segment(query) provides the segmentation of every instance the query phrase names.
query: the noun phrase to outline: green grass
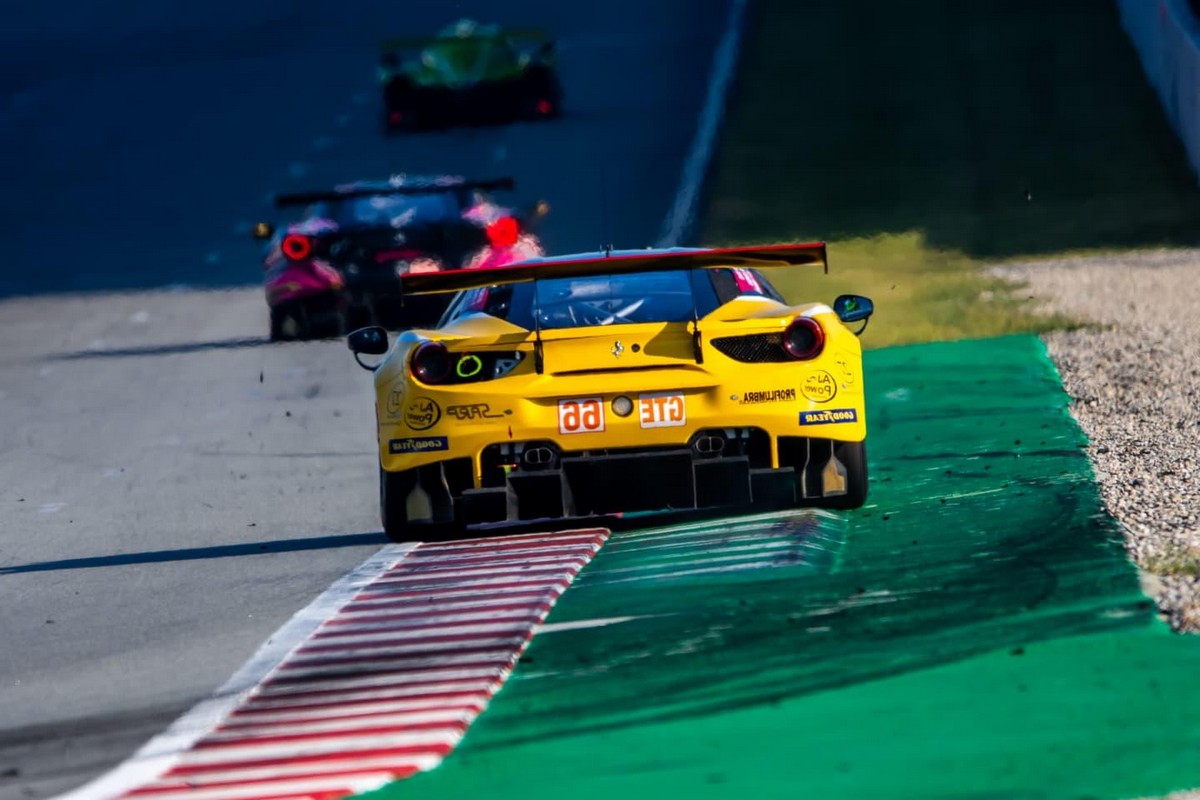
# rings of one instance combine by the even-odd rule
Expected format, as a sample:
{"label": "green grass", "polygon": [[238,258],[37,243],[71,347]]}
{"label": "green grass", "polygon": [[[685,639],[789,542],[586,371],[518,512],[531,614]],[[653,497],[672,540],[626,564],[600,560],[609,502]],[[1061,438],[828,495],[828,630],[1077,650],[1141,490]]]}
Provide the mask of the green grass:
{"label": "green grass", "polygon": [[[1082,251],[1190,245],[1200,240],[1200,190],[1109,2],[1072,0],[867,0],[849,5],[838,0],[756,0],[704,209],[701,238],[710,245],[823,238],[830,242],[831,275],[824,287],[872,295],[881,311],[864,343],[884,344],[1041,330],[1062,325],[1064,319],[1039,317],[1023,307],[1024,294],[979,270],[980,264]],[[811,287],[811,277],[793,277],[784,291]]]}
{"label": "green grass", "polygon": [[1163,576],[1200,576],[1200,549],[1180,547],[1161,555],[1152,555],[1144,559],[1143,568],[1150,573]]}
{"label": "green grass", "polygon": [[864,346],[870,347],[1016,333],[1035,333],[1051,328],[1067,328],[1080,325],[1080,321],[1056,315],[1038,315],[1023,308],[1028,295],[1020,291],[1021,287],[979,270],[977,261],[959,252],[930,247],[920,233],[910,233],[831,242],[829,247],[830,273],[821,277],[801,271],[775,271],[769,277],[786,296],[794,301],[817,298],[828,301],[841,292],[865,294],[875,300],[877,310],[863,336]]}

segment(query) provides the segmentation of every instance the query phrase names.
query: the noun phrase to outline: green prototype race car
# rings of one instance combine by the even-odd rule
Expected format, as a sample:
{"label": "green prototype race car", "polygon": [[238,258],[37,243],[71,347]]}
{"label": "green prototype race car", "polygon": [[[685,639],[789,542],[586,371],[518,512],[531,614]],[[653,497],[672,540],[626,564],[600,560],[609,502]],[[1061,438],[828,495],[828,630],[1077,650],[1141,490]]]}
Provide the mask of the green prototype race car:
{"label": "green prototype race car", "polygon": [[385,131],[438,129],[459,125],[479,125],[552,118],[560,114],[562,95],[556,68],[553,42],[540,31],[505,31],[494,25],[482,25],[470,20],[462,20],[442,30],[436,37],[384,42],[380,65],[380,80],[383,98]]}

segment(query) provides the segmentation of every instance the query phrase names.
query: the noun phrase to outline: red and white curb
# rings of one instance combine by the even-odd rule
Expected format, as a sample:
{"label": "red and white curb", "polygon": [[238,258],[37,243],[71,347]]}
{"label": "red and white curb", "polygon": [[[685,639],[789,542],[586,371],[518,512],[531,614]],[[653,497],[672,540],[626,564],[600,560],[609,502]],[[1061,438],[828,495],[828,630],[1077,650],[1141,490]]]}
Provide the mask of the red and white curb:
{"label": "red and white curb", "polygon": [[114,771],[62,798],[71,800],[129,798],[152,800],[327,800],[368,791],[437,765],[449,753],[502,684],[556,600],[607,539],[608,530],[592,529],[385,548],[295,616],[212,699],[200,704]]}

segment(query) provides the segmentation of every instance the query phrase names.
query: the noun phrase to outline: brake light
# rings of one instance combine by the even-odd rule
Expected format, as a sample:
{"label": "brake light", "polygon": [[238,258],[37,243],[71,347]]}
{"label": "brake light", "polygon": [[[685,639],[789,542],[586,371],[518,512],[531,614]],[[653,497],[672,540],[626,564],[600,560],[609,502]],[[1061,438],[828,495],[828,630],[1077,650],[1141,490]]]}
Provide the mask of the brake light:
{"label": "brake light", "polygon": [[825,342],[825,334],[823,329],[817,321],[809,317],[801,317],[794,320],[784,332],[782,339],[782,346],[791,357],[797,360],[809,360],[814,358],[822,352]]}
{"label": "brake light", "polygon": [[281,249],[284,255],[290,260],[297,261],[306,259],[312,255],[312,243],[309,237],[299,234],[288,234],[283,239],[281,243]]}
{"label": "brake light", "polygon": [[510,216],[505,216],[497,219],[486,226],[486,233],[492,246],[498,248],[508,248],[513,246],[517,243],[521,229],[516,219]]}
{"label": "brake light", "polygon": [[549,115],[553,110],[553,105],[549,99],[540,99],[536,105],[536,110],[541,116]]}
{"label": "brake light", "polygon": [[419,381],[426,384],[436,384],[442,382],[449,376],[451,368],[451,358],[445,346],[438,342],[424,342],[417,347],[413,353],[410,364],[412,374]]}

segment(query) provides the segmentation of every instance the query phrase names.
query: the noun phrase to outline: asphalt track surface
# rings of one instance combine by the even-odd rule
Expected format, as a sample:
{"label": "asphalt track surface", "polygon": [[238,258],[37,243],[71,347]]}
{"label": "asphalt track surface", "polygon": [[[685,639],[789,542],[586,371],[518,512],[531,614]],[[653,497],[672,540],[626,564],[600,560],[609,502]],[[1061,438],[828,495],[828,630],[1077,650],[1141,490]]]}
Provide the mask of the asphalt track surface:
{"label": "asphalt track surface", "polygon": [[[180,11],[149,2],[131,3],[117,19],[100,3],[21,9],[0,55],[0,145],[5,152],[0,216],[15,229],[0,285],[0,474],[0,798],[49,796],[105,771],[226,679],[290,615],[381,545],[369,382],[339,342],[269,345],[265,305],[255,288],[215,291],[258,280],[257,250],[245,235],[252,221],[270,216],[270,194],[398,171],[515,176],[524,202],[545,198],[553,207],[543,237],[552,252],[648,244],[657,237],[675,193],[725,14],[724,2],[507,3],[356,3],[308,2],[287,7],[251,0]],[[494,20],[546,28],[558,37],[567,111],[560,121],[386,139],[378,133],[373,46],[384,35],[416,35],[465,15]]]}

